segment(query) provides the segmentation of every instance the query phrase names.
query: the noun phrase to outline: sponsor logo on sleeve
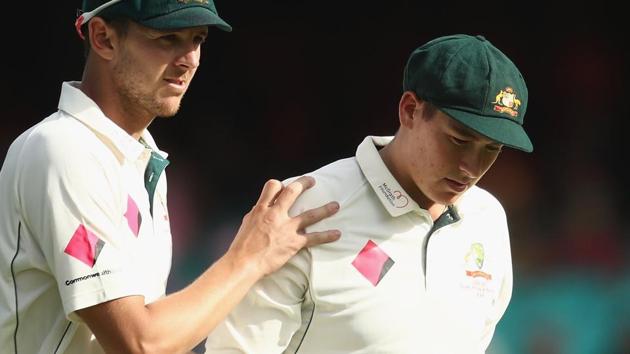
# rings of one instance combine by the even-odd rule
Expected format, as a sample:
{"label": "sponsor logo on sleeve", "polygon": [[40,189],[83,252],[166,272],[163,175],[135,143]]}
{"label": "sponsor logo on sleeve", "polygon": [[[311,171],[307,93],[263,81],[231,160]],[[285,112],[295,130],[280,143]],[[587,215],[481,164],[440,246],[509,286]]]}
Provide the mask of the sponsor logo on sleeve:
{"label": "sponsor logo on sleeve", "polygon": [[111,274],[113,272],[110,270],[105,270],[103,271],[94,273],[82,276],[72,279],[66,280],[65,283],[66,286],[69,286],[79,282],[107,275]]}
{"label": "sponsor logo on sleeve", "polygon": [[135,201],[128,195],[127,209],[124,215],[133,234],[138,238],[140,228],[142,221],[142,217],[138,207]]}
{"label": "sponsor logo on sleeve", "polygon": [[67,254],[82,262],[88,266],[93,267],[105,243],[82,224],[77,227],[77,228],[73,234],[64,251]]}

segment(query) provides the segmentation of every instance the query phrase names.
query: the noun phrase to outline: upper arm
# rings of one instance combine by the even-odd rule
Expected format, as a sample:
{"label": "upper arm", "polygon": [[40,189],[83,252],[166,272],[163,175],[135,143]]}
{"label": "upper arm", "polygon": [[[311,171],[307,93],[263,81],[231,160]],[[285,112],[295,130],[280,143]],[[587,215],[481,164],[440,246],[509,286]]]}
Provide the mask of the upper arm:
{"label": "upper arm", "polygon": [[141,329],[145,327],[148,316],[144,303],[144,297],[140,296],[129,296],[105,302],[75,311],[77,315],[90,328],[105,351],[109,353],[122,353],[141,352],[142,344],[142,333]]}
{"label": "upper arm", "polygon": [[135,272],[137,266],[130,246],[135,238],[124,215],[128,207],[126,199],[129,194],[116,174],[116,169],[108,168],[118,163],[114,158],[96,154],[91,149],[82,149],[73,142],[66,142],[51,133],[34,134],[28,145],[28,160],[23,163],[19,175],[18,191],[21,215],[29,234],[38,244],[50,274],[55,278],[65,312],[71,317],[75,310],[120,297],[142,293]]}
{"label": "upper arm", "polygon": [[[206,353],[263,353],[267,354],[282,353],[289,345],[294,335],[299,332],[303,325],[302,312],[306,294],[310,283],[309,279],[311,272],[311,254],[308,249],[304,249],[290,259],[288,263],[277,271],[259,280],[249,291],[240,303],[231,312],[226,319],[211,332],[206,340]],[[299,196],[289,211],[289,215],[293,216],[313,208],[318,207],[333,199],[328,200],[329,194],[325,188],[319,176],[313,176],[316,180],[316,185]],[[325,228],[321,222],[308,228],[309,233],[314,228]],[[291,178],[282,182],[286,185],[297,178]]]}
{"label": "upper arm", "polygon": [[308,285],[308,275],[310,271],[310,252],[303,250],[291,259],[284,267],[260,280],[253,286],[245,297],[226,319],[211,332],[206,341],[206,353],[231,353],[235,352],[252,353],[263,353],[270,354],[283,352],[289,344],[295,332],[299,330],[302,323],[301,308]]}
{"label": "upper arm", "polygon": [[513,275],[511,251],[508,226],[507,225],[507,219],[502,207],[498,213],[498,218],[495,222],[498,228],[496,235],[499,245],[499,253],[502,257],[501,265],[502,273],[502,277],[498,289],[498,293],[492,307],[492,311],[484,329],[481,341],[481,348],[487,349],[495,333],[496,327],[508,308],[512,296],[513,288]]}

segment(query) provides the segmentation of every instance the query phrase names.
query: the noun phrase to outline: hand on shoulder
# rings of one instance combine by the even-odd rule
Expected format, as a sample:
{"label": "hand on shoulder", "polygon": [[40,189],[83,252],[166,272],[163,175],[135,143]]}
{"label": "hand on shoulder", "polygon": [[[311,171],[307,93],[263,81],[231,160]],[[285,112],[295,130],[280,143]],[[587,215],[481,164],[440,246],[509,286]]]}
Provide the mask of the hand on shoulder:
{"label": "hand on shoulder", "polygon": [[305,233],[305,228],[337,212],[339,208],[338,202],[331,202],[319,207],[307,210],[293,218],[289,214],[289,210],[301,194],[315,184],[314,178],[307,176],[302,176],[284,186],[280,181],[271,179],[264,186],[259,199],[250,212],[245,215],[242,223],[226,255],[238,263],[242,263],[254,267],[263,275],[269,274],[281,267],[302,248],[313,246],[334,241],[340,237],[340,232],[336,230],[328,230],[320,232]]}

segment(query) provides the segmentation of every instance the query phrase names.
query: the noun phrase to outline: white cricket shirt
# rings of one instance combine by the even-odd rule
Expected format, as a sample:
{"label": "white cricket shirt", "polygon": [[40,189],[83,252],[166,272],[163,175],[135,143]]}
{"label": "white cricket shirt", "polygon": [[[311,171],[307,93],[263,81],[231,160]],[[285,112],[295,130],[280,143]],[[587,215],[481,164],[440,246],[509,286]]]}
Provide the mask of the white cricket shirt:
{"label": "white cricket shirt", "polygon": [[[76,310],[129,295],[143,295],[148,304],[164,295],[171,262],[171,237],[166,202],[166,179],[162,170],[168,162],[165,153],[158,150],[149,133],[145,131],[142,137],[146,146],[136,140],[106,117],[95,103],[78,89],[78,82],[67,82],[62,85],[59,110],[18,137],[10,147],[0,174],[0,349],[0,353],[34,354],[71,353],[82,354],[103,353],[87,326],[74,314]],[[152,214],[148,190],[154,190]]]}
{"label": "white cricket shirt", "polygon": [[312,226],[307,231],[337,229],[343,233],[339,241],[301,251],[283,268],[259,281],[223,323],[211,333],[206,342],[206,353],[301,353],[306,354],[343,353],[439,353],[448,354],[483,353],[490,342],[495,327],[507,307],[512,291],[511,259],[506,216],[499,202],[487,192],[477,187],[471,188],[434,223],[427,211],[420,208],[401,187],[385,166],[375,145],[387,145],[392,137],[367,137],[357,149],[356,157],[337,161],[309,174],[315,177],[316,184],[299,198],[292,211],[296,214],[334,200],[340,202],[340,209],[335,215]]}

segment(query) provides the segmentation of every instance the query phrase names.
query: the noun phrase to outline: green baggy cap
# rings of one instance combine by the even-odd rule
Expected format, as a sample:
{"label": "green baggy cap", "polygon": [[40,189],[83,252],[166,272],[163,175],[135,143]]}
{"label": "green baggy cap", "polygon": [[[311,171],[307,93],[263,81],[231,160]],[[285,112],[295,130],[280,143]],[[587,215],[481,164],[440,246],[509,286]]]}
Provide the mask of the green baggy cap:
{"label": "green baggy cap", "polygon": [[[212,0],[122,0],[118,1],[90,0],[83,0],[83,13],[91,12],[100,7],[102,9],[89,16],[100,16],[107,19],[122,18],[127,18],[147,27],[164,30],[200,26],[214,26],[225,31],[231,31],[232,27],[220,17]],[[89,19],[78,21],[79,26],[87,22]]]}
{"label": "green baggy cap", "polygon": [[504,145],[528,152],[533,151],[533,146],[523,127],[528,98],[528,91],[522,75],[515,65],[509,58],[482,36],[474,36],[458,34],[436,38],[421,46],[412,52],[405,67],[403,85],[404,91],[412,91],[419,97],[433,104],[449,116],[480,134]]}

